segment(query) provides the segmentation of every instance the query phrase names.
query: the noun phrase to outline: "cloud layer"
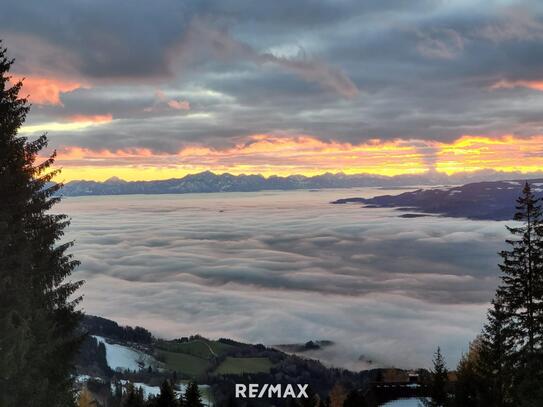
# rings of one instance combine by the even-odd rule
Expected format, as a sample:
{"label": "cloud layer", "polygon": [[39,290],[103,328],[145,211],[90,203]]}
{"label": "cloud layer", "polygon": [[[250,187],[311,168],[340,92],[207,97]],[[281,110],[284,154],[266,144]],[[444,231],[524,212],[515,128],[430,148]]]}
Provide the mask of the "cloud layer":
{"label": "cloud layer", "polygon": [[[28,123],[34,129],[49,129],[53,148],[81,147],[96,150],[142,149],[171,154],[192,146],[214,149],[230,148],[261,133],[288,138],[306,134],[323,142],[363,144],[373,139],[451,143],[464,135],[534,137],[542,134],[543,9],[537,1],[524,0],[509,4],[501,1],[435,2],[420,0],[406,2],[305,0],[293,7],[290,1],[280,0],[271,7],[260,2],[250,5],[243,1],[189,1],[161,0],[152,4],[146,1],[78,2],[29,0],[23,3],[9,0],[0,18],[0,35],[17,61],[13,71],[16,77],[26,76],[34,107]],[[55,124],[79,116],[111,116],[113,120],[102,125],[56,131]],[[431,148],[425,161],[432,163]]]}
{"label": "cloud layer", "polygon": [[84,307],[87,311],[129,323],[146,325],[158,334],[174,337],[197,332],[214,337],[224,336],[269,344],[297,342],[313,339],[331,339],[339,343],[334,353],[326,355],[329,362],[353,367],[360,355],[384,365],[426,366],[435,347],[440,344],[453,364],[482,326],[486,307],[497,282],[497,253],[504,238],[504,224],[497,222],[481,222],[436,218],[401,219],[391,210],[363,210],[356,206],[328,205],[329,201],[344,196],[346,191],[306,192],[283,193],[211,194],[162,197],[69,198],[60,209],[74,217],[68,238],[76,238],[75,254],[83,263],[75,277],[86,279]]}

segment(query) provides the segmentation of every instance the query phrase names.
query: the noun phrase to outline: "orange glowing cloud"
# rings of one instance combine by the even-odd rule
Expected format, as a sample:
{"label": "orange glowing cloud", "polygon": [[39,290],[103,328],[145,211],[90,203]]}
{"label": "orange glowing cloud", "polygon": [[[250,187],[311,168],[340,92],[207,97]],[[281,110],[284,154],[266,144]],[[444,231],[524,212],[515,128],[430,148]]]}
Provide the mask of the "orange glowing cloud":
{"label": "orange glowing cloud", "polygon": [[539,91],[543,91],[543,81],[531,81],[521,80],[513,81],[502,80],[490,86],[492,90],[498,89],[503,89],[524,88],[531,89]]}
{"label": "orange glowing cloud", "polygon": [[83,115],[80,114],[76,115],[72,115],[68,117],[68,118],[70,122],[81,123],[106,123],[111,122],[113,118],[112,114],[92,115]]}
{"label": "orange glowing cloud", "polygon": [[543,170],[543,157],[541,150],[543,135],[524,138],[507,135],[495,138],[482,135],[465,135],[450,144],[424,140],[400,140],[385,141],[377,139],[358,144],[354,144],[335,141],[323,141],[309,135],[285,136],[260,134],[245,138],[231,148],[217,149],[199,145],[188,146],[176,153],[163,153],[141,148],[114,150],[95,150],[77,147],[66,147],[58,151],[57,164],[63,167],[62,180],[83,179],[104,180],[114,175],[129,180],[148,180],[180,177],[192,173],[209,170],[219,173],[277,175],[285,176],[294,174],[315,175],[327,172],[342,172],[347,174],[364,173],[387,176],[422,173],[430,169],[449,174],[489,169],[508,171],[535,172]]}
{"label": "orange glowing cloud", "polygon": [[31,76],[11,75],[10,83],[15,83],[21,80],[23,81],[23,85],[21,93],[23,95],[29,95],[29,100],[33,103],[40,105],[54,105],[63,106],[61,99],[61,94],[74,91],[74,90],[85,87],[80,82],[68,81],[39,76]]}

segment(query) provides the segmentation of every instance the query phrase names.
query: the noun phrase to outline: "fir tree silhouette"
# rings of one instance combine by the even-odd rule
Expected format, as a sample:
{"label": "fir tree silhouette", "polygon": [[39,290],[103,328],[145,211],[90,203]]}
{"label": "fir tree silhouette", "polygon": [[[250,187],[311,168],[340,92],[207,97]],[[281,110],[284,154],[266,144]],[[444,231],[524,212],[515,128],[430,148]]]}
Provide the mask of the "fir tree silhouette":
{"label": "fir tree silhouette", "polygon": [[79,264],[67,252],[73,243],[59,243],[69,222],[65,215],[51,214],[50,209],[60,200],[55,195],[62,185],[50,183],[58,171],[51,170],[55,153],[40,162],[37,155],[48,145],[45,134],[33,141],[17,135],[19,129],[24,122],[30,107],[26,98],[19,96],[23,84],[19,81],[13,84],[10,80],[9,71],[14,61],[7,57],[6,49],[0,44],[0,405],[4,407],[43,407],[72,406],[75,402],[71,376],[73,359],[83,338],[77,331],[81,314],[75,309],[81,298],[73,296],[82,283],[65,280]]}

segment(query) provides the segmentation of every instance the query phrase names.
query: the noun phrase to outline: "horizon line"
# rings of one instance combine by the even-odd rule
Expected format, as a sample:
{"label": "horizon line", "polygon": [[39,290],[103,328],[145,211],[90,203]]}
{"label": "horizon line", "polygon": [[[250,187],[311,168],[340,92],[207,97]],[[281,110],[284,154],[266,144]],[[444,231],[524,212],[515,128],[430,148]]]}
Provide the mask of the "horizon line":
{"label": "horizon line", "polygon": [[61,181],[57,183],[66,185],[70,183],[81,182],[88,182],[105,183],[113,181],[128,183],[143,182],[152,182],[176,180],[182,180],[188,177],[206,174],[211,174],[215,176],[249,177],[251,176],[260,177],[266,180],[273,178],[285,179],[295,177],[301,177],[309,179],[328,175],[335,176],[356,177],[365,176],[369,178],[388,180],[398,178],[404,178],[426,176],[433,175],[448,178],[456,178],[481,175],[485,174],[492,175],[521,175],[531,177],[543,177],[543,170],[534,172],[517,170],[518,171],[509,171],[497,170],[490,168],[486,168],[472,171],[465,171],[449,174],[431,169],[417,173],[410,173],[390,175],[363,172],[350,174],[341,171],[337,172],[333,172],[327,171],[319,174],[311,175],[306,175],[298,173],[287,175],[281,175],[277,174],[265,175],[261,173],[247,173],[233,174],[229,172],[216,172],[212,170],[207,170],[191,173],[178,177],[159,178],[148,180],[127,180],[115,175],[104,180],[88,179],[75,179],[67,181]]}

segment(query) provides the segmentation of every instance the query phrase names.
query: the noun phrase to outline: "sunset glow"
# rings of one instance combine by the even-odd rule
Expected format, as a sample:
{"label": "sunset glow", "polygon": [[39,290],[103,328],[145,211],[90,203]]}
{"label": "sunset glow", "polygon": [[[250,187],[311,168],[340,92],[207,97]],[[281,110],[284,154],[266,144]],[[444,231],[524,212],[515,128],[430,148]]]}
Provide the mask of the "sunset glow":
{"label": "sunset glow", "polygon": [[63,93],[71,92],[84,86],[78,82],[60,80],[51,78],[36,76],[11,75],[11,82],[15,83],[19,81],[23,81],[23,86],[21,92],[23,96],[29,95],[29,102],[39,105],[55,105],[62,106],[61,95]]}
{"label": "sunset glow", "polygon": [[[216,15],[191,11],[151,14],[136,8],[110,14],[128,16],[126,21],[104,21],[98,30],[81,31],[76,17],[60,13],[61,31],[43,24],[43,18],[22,27],[6,19],[2,37],[16,62],[10,72],[12,85],[23,79],[22,96],[28,96],[32,109],[18,134],[31,139],[47,132],[50,151],[58,150],[56,166],[63,169],[60,180],[105,180],[113,176],[129,180],[149,180],[173,178],[204,171],[219,173],[277,175],[338,173],[389,176],[435,172],[450,174],[488,170],[503,171],[506,178],[520,172],[537,176],[543,169],[543,82],[538,54],[543,36],[543,24],[534,14],[504,4],[488,14],[489,8],[481,6],[479,15],[448,3],[440,6],[442,19],[424,9],[419,18],[403,9],[376,18],[352,11],[363,19],[346,22],[340,36],[332,22],[302,19],[293,27],[281,16],[269,14],[270,25],[249,24],[237,19],[224,21],[220,11]],[[63,13],[82,5],[63,6]],[[370,27],[380,25],[378,36]],[[357,6],[344,4],[342,11]]]}
{"label": "sunset glow", "polygon": [[61,179],[66,181],[79,179],[96,180],[102,181],[114,176],[127,180],[146,180],[176,178],[192,173],[210,170],[216,173],[278,175],[286,176],[295,174],[314,175],[330,172],[342,172],[348,174],[367,173],[387,176],[422,173],[431,169],[449,174],[474,171],[490,168],[501,171],[537,171],[543,168],[543,157],[529,153],[543,144],[543,136],[520,138],[509,135],[498,138],[466,135],[451,143],[428,142],[421,140],[398,140],[390,141],[372,140],[366,143],[356,145],[332,141],[325,142],[310,136],[282,137],[261,134],[252,136],[230,148],[217,149],[201,146],[187,147],[174,154],[155,152],[149,149],[95,150],[77,147],[68,147],[58,150],[57,165],[63,168]]}

